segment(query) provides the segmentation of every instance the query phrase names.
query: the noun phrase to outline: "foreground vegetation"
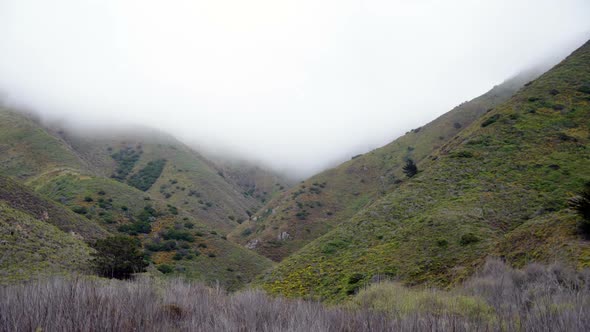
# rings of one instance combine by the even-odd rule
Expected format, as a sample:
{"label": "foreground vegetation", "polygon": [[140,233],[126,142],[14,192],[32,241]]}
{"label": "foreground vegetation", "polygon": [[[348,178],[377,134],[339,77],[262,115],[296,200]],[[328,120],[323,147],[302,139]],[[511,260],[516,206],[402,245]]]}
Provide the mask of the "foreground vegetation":
{"label": "foreground vegetation", "polygon": [[521,270],[511,269],[498,260],[489,260],[479,273],[459,288],[452,291],[440,291],[425,289],[409,289],[392,282],[374,284],[364,289],[349,302],[337,307],[326,307],[321,303],[270,297],[257,289],[230,294],[198,284],[175,280],[164,281],[144,278],[131,282],[99,279],[61,278],[8,286],[0,288],[0,331],[126,331],[130,330],[151,331],[414,331],[586,331],[590,329],[590,271],[577,272],[558,265],[548,266],[530,265]]}

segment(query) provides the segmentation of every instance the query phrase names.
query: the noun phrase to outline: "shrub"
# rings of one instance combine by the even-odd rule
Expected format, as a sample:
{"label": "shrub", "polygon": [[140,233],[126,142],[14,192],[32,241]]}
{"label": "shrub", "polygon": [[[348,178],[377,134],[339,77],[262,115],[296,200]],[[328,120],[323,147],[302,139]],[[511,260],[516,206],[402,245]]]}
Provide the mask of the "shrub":
{"label": "shrub", "polygon": [[160,176],[163,170],[166,163],[166,159],[159,159],[157,160],[148,162],[146,166],[130,177],[127,183],[132,186],[143,191],[147,191],[155,182]]}
{"label": "shrub", "polygon": [[460,240],[460,244],[463,246],[464,246],[478,242],[480,239],[473,233],[469,232],[461,236]]}
{"label": "shrub", "polygon": [[84,199],[85,202],[92,202],[93,200],[94,199],[90,196],[85,196]]}
{"label": "shrub", "polygon": [[584,187],[584,188],[578,195],[574,197],[569,200],[569,204],[583,219],[583,220],[580,226],[584,234],[590,235],[590,182],[587,182]]}
{"label": "shrub", "polygon": [[458,151],[460,152],[453,153],[451,156],[451,157],[456,158],[471,158],[473,157],[473,153],[469,151]]}
{"label": "shrub", "polygon": [[496,114],[492,116],[483,121],[483,124],[482,122],[481,127],[486,127],[494,123],[500,118],[500,114]]}
{"label": "shrub", "polygon": [[190,242],[194,242],[194,238],[189,232],[180,230],[170,229],[163,233],[162,236],[165,240],[182,240]]}
{"label": "shrub", "polygon": [[583,93],[590,94],[590,85],[585,85],[583,86],[578,89],[578,91]]}
{"label": "shrub", "polygon": [[164,274],[168,274],[173,272],[173,267],[172,267],[169,265],[165,264],[161,264],[157,266],[157,269]]}
{"label": "shrub", "polygon": [[117,168],[114,174],[111,175],[111,177],[120,181],[125,180],[139,159],[142,151],[136,151],[132,148],[125,148],[116,153],[110,156],[117,162]]}
{"label": "shrub", "polygon": [[147,222],[140,221],[136,221],[132,223],[119,226],[118,231],[129,234],[130,235],[136,235],[141,233],[144,234],[149,234],[151,231],[151,225]]}
{"label": "shrub", "polygon": [[98,275],[109,278],[126,279],[130,278],[134,273],[144,272],[148,264],[145,262],[143,253],[139,250],[140,246],[140,240],[125,236],[115,236],[97,240],[93,246],[96,252],[92,253],[93,259],[93,264]]}
{"label": "shrub", "polygon": [[416,165],[412,159],[408,159],[406,162],[405,166],[402,168],[405,175],[409,178],[410,178],[416,175],[418,171],[418,169]]}
{"label": "shrub", "polygon": [[72,211],[78,214],[82,214],[83,215],[88,213],[88,211],[86,207],[80,206],[76,206],[72,208]]}

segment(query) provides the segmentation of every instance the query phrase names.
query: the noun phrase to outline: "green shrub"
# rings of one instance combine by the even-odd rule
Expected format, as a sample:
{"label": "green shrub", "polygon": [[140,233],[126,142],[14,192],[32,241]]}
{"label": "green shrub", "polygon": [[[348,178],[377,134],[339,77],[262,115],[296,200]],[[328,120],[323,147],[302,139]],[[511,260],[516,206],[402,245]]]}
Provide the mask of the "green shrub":
{"label": "green shrub", "polygon": [[78,214],[80,214],[84,215],[88,213],[88,211],[86,207],[80,206],[76,206],[72,208],[72,211]]}
{"label": "green shrub", "polygon": [[114,174],[111,175],[111,177],[120,181],[124,181],[135,165],[139,159],[141,155],[142,151],[136,151],[132,148],[125,148],[116,153],[110,156],[117,162],[117,168]]}
{"label": "green shrub", "polygon": [[456,158],[471,158],[473,157],[473,153],[469,151],[459,151],[452,154],[451,157]]}
{"label": "green shrub", "polygon": [[160,159],[148,162],[146,166],[133,175],[128,179],[127,183],[132,186],[143,191],[147,191],[155,182],[160,176],[163,170],[166,163],[166,159]]}
{"label": "green shrub", "polygon": [[96,252],[91,254],[93,258],[92,262],[98,275],[109,278],[126,279],[130,278],[134,273],[144,272],[148,264],[144,259],[144,255],[140,250],[140,243],[138,239],[125,236],[114,236],[97,240],[93,246]]}
{"label": "green shrub", "polygon": [[486,127],[496,122],[500,118],[500,114],[496,114],[492,116],[483,121],[483,122],[481,125],[481,127]]}
{"label": "green shrub", "polygon": [[412,159],[408,159],[402,169],[404,173],[409,178],[410,178],[416,175],[418,171],[417,165],[416,165]]}
{"label": "green shrub", "polygon": [[141,221],[135,221],[134,223],[122,225],[118,227],[118,231],[129,234],[130,235],[136,235],[141,233],[144,234],[149,234],[151,231],[151,226],[149,223]]}
{"label": "green shrub", "polygon": [[169,265],[165,264],[161,264],[157,266],[157,269],[164,274],[168,274],[173,272],[173,267]]}
{"label": "green shrub", "polygon": [[569,200],[569,204],[583,219],[580,225],[581,230],[585,235],[590,236],[590,182],[587,182],[584,187],[584,188],[578,195],[574,197]]}
{"label": "green shrub", "polygon": [[194,242],[194,238],[189,232],[180,230],[170,229],[162,233],[162,237],[166,240],[182,240],[190,242]]}
{"label": "green shrub", "polygon": [[473,233],[469,232],[461,236],[460,240],[460,244],[463,246],[464,246],[478,242],[480,239]]}

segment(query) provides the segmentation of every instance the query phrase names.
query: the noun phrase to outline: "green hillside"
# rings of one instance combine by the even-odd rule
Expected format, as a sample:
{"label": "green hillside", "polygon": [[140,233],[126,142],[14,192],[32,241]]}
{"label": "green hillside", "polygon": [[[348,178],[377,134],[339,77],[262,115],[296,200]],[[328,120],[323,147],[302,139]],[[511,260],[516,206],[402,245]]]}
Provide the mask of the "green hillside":
{"label": "green hillside", "polygon": [[91,249],[84,241],[91,241],[106,234],[105,230],[91,222],[58,205],[38,196],[16,182],[0,176],[0,284],[29,279],[45,275],[64,274],[75,271],[85,273],[89,272],[89,262]]}
{"label": "green hillside", "polygon": [[375,199],[382,196],[400,186],[405,179],[402,169],[407,158],[411,158],[419,164],[434,151],[441,147],[463,129],[482,116],[486,111],[507,100],[527,82],[538,76],[538,71],[527,71],[495,87],[484,95],[462,104],[426,125],[412,130],[388,145],[365,154],[357,156],[337,167],[316,175],[294,187],[287,193],[278,197],[265,206],[253,219],[237,228],[231,235],[232,240],[249,246],[258,252],[274,260],[279,261],[301,248],[312,240],[324,234],[356,213]]}
{"label": "green hillside", "polygon": [[86,170],[86,164],[81,160],[77,156],[64,141],[41,128],[35,119],[0,107],[0,173],[20,180],[26,181],[47,172],[53,171],[57,169],[70,168],[80,170]]}
{"label": "green hillside", "polygon": [[228,232],[238,225],[237,220],[248,218],[248,214],[258,209],[262,205],[257,199],[245,193],[242,188],[226,178],[222,170],[199,154],[171,137],[160,132],[143,129],[125,133],[115,131],[107,138],[100,134],[84,136],[62,130],[62,136],[82,158],[92,165],[96,174],[112,178],[146,192],[153,197],[182,208],[197,218],[222,231]]}
{"label": "green hillside", "polygon": [[82,217],[60,205],[42,197],[24,186],[14,181],[0,175],[0,200],[9,206],[13,209],[22,211],[39,220],[41,220],[58,228],[63,232],[77,234],[87,241],[92,241],[107,235],[107,231],[101,226]]}
{"label": "green hillside", "polygon": [[490,255],[497,255],[518,266],[534,261],[553,261],[568,262],[578,267],[590,266],[590,243],[580,236],[576,226],[580,218],[567,207],[567,200],[590,179],[590,43],[587,43],[560,64],[525,87],[508,101],[494,108],[462,130],[454,137],[419,163],[420,173],[368,206],[338,227],[316,240],[285,260],[262,280],[265,289],[273,293],[289,296],[309,296],[334,301],[343,299],[377,275],[395,278],[407,284],[425,283],[438,286],[446,286],[464,279]]}
{"label": "green hillside", "polygon": [[61,202],[87,219],[109,230],[112,234],[123,233],[140,238],[144,247],[155,267],[170,266],[173,275],[180,275],[212,283],[219,281],[221,285],[231,289],[237,289],[250,281],[257,275],[271,266],[271,261],[226,240],[222,232],[202,222],[181,208],[164,201],[150,198],[149,194],[112,179],[77,174],[70,172],[56,177],[37,189],[39,192],[57,201]]}
{"label": "green hillside", "polygon": [[[255,198],[244,195],[240,187],[225,178],[215,165],[171,137],[158,132],[141,132],[131,131],[126,135],[114,133],[109,140],[96,133],[89,133],[85,138],[63,129],[43,126],[35,119],[4,108],[0,113],[0,150],[0,200],[11,208],[49,226],[56,227],[56,232],[45,230],[30,233],[30,239],[39,251],[48,250],[63,237],[75,236],[90,244],[100,237],[117,234],[127,234],[139,238],[153,266],[150,273],[161,274],[158,269],[172,275],[178,275],[213,283],[217,282],[230,289],[240,288],[272,265],[271,261],[227,240],[225,235],[261,203]],[[15,223],[26,222],[31,228],[39,229],[38,223],[32,224],[11,211]],[[80,270],[65,259],[59,266]],[[48,259],[48,273],[58,271],[49,267],[58,263]],[[20,257],[29,257],[32,250],[24,248]],[[15,225],[6,224],[1,228],[8,230]],[[8,178],[27,183],[27,187]],[[27,274],[30,269],[23,268],[22,276]],[[76,246],[64,249],[80,251]],[[46,239],[43,234],[50,234],[51,238]]]}

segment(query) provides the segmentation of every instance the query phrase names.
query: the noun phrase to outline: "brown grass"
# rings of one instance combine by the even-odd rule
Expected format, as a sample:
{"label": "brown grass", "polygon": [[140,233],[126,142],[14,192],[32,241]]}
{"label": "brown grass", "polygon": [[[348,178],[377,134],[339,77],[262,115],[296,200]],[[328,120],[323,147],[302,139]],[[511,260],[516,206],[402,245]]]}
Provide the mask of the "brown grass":
{"label": "brown grass", "polygon": [[[0,288],[0,331],[272,331],[590,331],[590,295],[589,291],[590,273],[573,271],[558,265],[551,266],[531,265],[522,270],[511,269],[499,261],[492,260],[487,263],[481,272],[460,288],[449,292],[430,290],[398,289],[388,294],[386,284],[374,285],[382,290],[378,293],[358,298],[361,306],[326,307],[321,303],[270,297],[257,289],[229,294],[218,288],[209,288],[200,284],[177,280],[162,281],[145,278],[130,282],[82,278],[59,278]],[[456,300],[473,298],[486,307],[485,314],[470,315],[457,312]],[[420,308],[420,310],[407,310],[400,314],[398,303],[404,304],[404,308]],[[391,298],[378,297],[380,293]],[[469,307],[469,301],[460,305]]]}

